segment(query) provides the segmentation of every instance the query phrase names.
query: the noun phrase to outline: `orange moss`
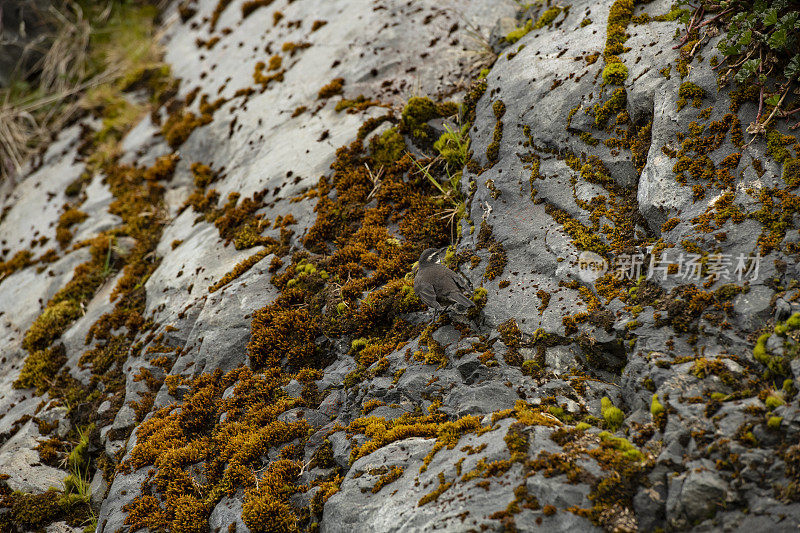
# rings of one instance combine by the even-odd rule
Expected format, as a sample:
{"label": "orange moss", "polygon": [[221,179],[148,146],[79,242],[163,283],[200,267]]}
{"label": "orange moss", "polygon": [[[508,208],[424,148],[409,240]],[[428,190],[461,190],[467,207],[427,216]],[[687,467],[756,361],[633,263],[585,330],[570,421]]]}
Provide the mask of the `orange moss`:
{"label": "orange moss", "polygon": [[[271,82],[282,82],[284,79],[284,75],[287,69],[281,69],[271,74],[267,75],[264,73],[265,69],[269,70],[275,70],[271,68],[276,64],[271,58],[269,68],[267,69],[267,64],[262,61],[257,62],[254,69],[253,78],[254,82],[260,84],[262,87],[262,91],[266,90]],[[277,56],[273,56],[273,58]]]}
{"label": "orange moss", "polygon": [[311,47],[311,43],[303,42],[284,42],[281,48],[283,52],[288,52],[292,58],[298,51]]}
{"label": "orange moss", "polygon": [[242,12],[242,18],[246,18],[256,10],[262,7],[266,7],[272,4],[274,0],[248,0],[242,4],[241,8]]}
{"label": "orange moss", "polygon": [[232,271],[226,274],[217,282],[208,287],[210,293],[215,292],[243,274],[264,258],[271,253],[269,249],[264,249],[249,257],[236,265]]}
{"label": "orange moss", "polygon": [[327,99],[333,96],[342,94],[343,90],[344,78],[335,78],[329,83],[322,87],[318,92],[318,99]]}
{"label": "orange moss", "polygon": [[33,255],[31,251],[27,250],[21,250],[15,253],[13,257],[6,261],[0,262],[0,280],[1,280],[17,271],[22,269],[32,264],[31,260]]}

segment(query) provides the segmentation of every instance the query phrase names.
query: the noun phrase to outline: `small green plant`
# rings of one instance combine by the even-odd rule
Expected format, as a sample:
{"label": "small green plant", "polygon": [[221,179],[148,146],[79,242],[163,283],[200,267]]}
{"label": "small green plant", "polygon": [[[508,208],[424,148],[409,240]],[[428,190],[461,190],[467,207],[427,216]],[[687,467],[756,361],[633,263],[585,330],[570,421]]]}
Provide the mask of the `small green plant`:
{"label": "small green plant", "polygon": [[112,249],[114,249],[116,240],[112,237],[111,241],[109,243],[107,250],[106,256],[101,274],[102,278],[106,279],[112,275],[114,271],[111,259],[112,255]]}
{"label": "small green plant", "polygon": [[97,519],[90,505],[91,494],[88,455],[89,436],[95,427],[93,423],[85,428],[77,427],[78,441],[75,447],[64,461],[70,473],[62,482],[64,489],[59,502],[63,508],[70,508],[77,505],[84,506],[88,509],[89,515],[85,531],[94,531]]}
{"label": "small green plant", "polygon": [[[431,160],[427,165],[423,167],[420,162],[412,158],[417,168],[440,193],[438,197],[445,209],[438,214],[442,220],[446,220],[452,231],[457,231],[460,236],[460,227],[457,223],[465,216],[466,209],[463,196],[461,190],[460,181],[463,173],[459,171],[451,174],[447,169],[447,179],[442,183],[433,176],[430,171],[436,159]],[[455,236],[451,235],[451,239]]]}
{"label": "small green plant", "polygon": [[[800,57],[798,35],[800,28],[800,4],[789,0],[758,0],[754,2],[746,0],[703,0],[696,6],[688,0],[680,0],[677,6],[688,6],[693,10],[691,16],[688,11],[681,18],[687,25],[686,33],[681,41],[686,47],[702,38],[699,31],[713,22],[721,23],[724,35],[717,46],[724,59],[715,68],[720,69],[722,82],[732,80],[741,85],[751,84],[758,88],[759,109],[756,119],[747,130],[751,134],[764,133],[767,126],[779,110],[791,88],[800,80]],[[704,15],[711,15],[709,19],[703,21]],[[781,116],[789,115],[782,109]],[[768,112],[767,119],[761,118]]]}
{"label": "small green plant", "polygon": [[447,164],[449,168],[460,169],[466,164],[470,143],[470,139],[468,135],[468,126],[466,124],[459,129],[454,129],[445,124],[445,131],[434,144],[434,148],[439,152]]}
{"label": "small green plant", "polygon": [[720,3],[731,13],[727,33],[718,46],[731,64],[728,71],[733,74],[735,81],[741,84],[752,81],[762,85],[770,73],[783,76],[788,80],[800,80],[800,55],[797,51],[797,32],[800,28],[800,10],[796,3],[787,0],[746,2],[741,0]]}

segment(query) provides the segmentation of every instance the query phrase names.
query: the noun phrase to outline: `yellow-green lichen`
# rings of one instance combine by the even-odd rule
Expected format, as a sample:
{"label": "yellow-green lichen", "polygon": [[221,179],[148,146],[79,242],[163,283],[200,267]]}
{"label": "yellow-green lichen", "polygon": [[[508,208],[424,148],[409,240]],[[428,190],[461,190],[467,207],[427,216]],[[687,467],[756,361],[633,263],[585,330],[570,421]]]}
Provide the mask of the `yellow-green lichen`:
{"label": "yellow-green lichen", "polygon": [[373,487],[372,486],[371,492],[374,494],[378,492],[385,486],[395,481],[401,477],[404,471],[404,468],[400,466],[393,466],[388,472],[381,476]]}
{"label": "yellow-green lichen", "polygon": [[602,73],[602,76],[604,83],[614,85],[622,85],[628,77],[628,68],[624,63],[618,62],[613,62],[608,64],[607,64]]}
{"label": "yellow-green lichen", "polygon": [[691,82],[683,82],[680,87],[678,92],[679,98],[677,102],[677,108],[679,111],[686,105],[688,100],[691,100],[694,107],[699,108],[702,104],[702,100],[706,95],[706,91],[697,85]]}
{"label": "yellow-green lichen", "polygon": [[627,100],[627,94],[624,88],[620,87],[614,90],[608,100],[602,104],[596,104],[594,108],[596,126],[600,128],[604,128],[610,117],[626,108]]}

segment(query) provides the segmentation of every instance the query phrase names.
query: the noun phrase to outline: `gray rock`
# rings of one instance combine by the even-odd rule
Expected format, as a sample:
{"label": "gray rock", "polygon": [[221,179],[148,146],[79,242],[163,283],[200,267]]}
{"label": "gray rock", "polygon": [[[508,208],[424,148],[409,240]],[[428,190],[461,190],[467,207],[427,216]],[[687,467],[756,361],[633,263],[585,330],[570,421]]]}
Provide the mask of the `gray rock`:
{"label": "gray rock", "polygon": [[670,480],[666,508],[667,519],[676,527],[697,522],[713,516],[720,510],[724,508],[725,504],[731,497],[728,485],[714,472],[703,469],[691,469],[687,473]]}
{"label": "gray rock", "polygon": [[137,423],[136,414],[132,407],[126,404],[118,411],[111,429],[117,434],[128,432],[134,428]]}
{"label": "gray rock", "polygon": [[104,478],[103,472],[98,470],[94,475],[91,481],[89,489],[90,491],[90,503],[95,513],[99,513],[103,501],[109,488],[108,484]]}
{"label": "gray rock", "polygon": [[84,530],[84,528],[78,527],[73,527],[69,525],[65,522],[54,522],[45,528],[46,533],[82,533]]}
{"label": "gray rock", "polygon": [[492,412],[513,407],[519,397],[514,390],[500,383],[490,383],[478,385],[458,387],[445,397],[444,405],[453,408],[457,416],[476,415],[481,415]]}
{"label": "gray rock", "polygon": [[[363,121],[388,112],[377,105],[356,114],[334,111],[339,99],[319,100],[318,88],[337,77],[345,78],[344,97],[363,95],[391,106],[396,117],[410,94],[444,95],[459,102],[469,79],[494,59],[469,133],[473,162],[461,175],[467,213],[457,246],[470,282],[487,290],[487,305],[467,336],[450,324],[431,331],[449,360],[442,368],[414,360],[417,338],[385,357],[389,367],[373,365],[358,384],[345,389],[344,380],[358,365],[349,352],[353,338],[317,339],[328,364],[317,383],[322,404],[288,410],[277,417],[282,421],[308,420],[312,433],[301,451],[305,489],[290,496],[289,505],[305,508],[317,491],[314,482],[343,474],[341,486],[314,520],[322,531],[497,530],[513,518],[517,531],[593,531],[596,526],[567,508],[590,508],[593,482],[612,473],[589,452],[574,460],[586,475],[575,481],[528,470],[522,461],[509,462],[510,426],[528,435],[528,458],[597,448],[599,428],[575,432],[518,424],[514,416],[493,422],[493,414],[525,400],[536,411],[556,404],[577,420],[600,415],[600,400],[606,395],[628,415],[621,434],[654,457],[654,466],[632,490],[632,508],[615,508],[600,518],[606,528],[782,531],[798,524],[798,505],[779,502],[774,487],[788,483],[782,446],[800,439],[800,410],[796,396],[772,413],[783,418],[779,432],[767,428],[758,389],[742,395],[744,387],[770,387],[752,361],[753,333],[792,314],[796,258],[785,253],[800,236],[792,227],[779,247],[761,258],[759,277],[727,305],[719,292],[702,315],[670,291],[695,281],[673,276],[621,284],[627,295],[606,298],[601,286],[580,280],[578,262],[589,238],[600,238],[616,255],[662,239],[670,258],[696,248],[735,256],[757,253],[764,225],[751,214],[763,208],[759,192],[785,186],[762,137],[740,149],[728,134],[708,157],[717,165],[732,152],[743,155],[731,164],[732,187],[703,183],[705,197],[699,197],[694,178],[678,183],[672,151],[683,144],[689,123],[723,119],[730,111],[729,88],[717,89],[715,72],[706,64],[720,36],[703,38],[687,75],[662,73],[677,60],[676,22],[631,23],[621,57],[628,69],[625,110],[631,121],[602,132],[594,115],[617,88],[601,80],[606,58],[588,55],[605,49],[610,3],[575,1],[550,24],[532,31],[511,47],[500,42],[504,35],[553,6],[482,0],[369,4],[345,0],[322,1],[311,11],[293,2],[280,6],[286,21],[273,25],[273,9],[259,9],[243,18],[240,1],[218,12],[219,43],[199,49],[216,1],[192,2],[199,13],[184,25],[174,4],[163,13],[165,60],[181,80],[180,98],[197,86],[202,94],[231,98],[208,124],[195,129],[180,149],[181,159],[164,195],[165,228],[152,258],[158,266],[144,281],[146,331],[133,340],[137,348],[125,365],[125,405],[100,432],[102,449],[111,456],[131,455],[139,423],[130,403],[157,391],[152,411],[186,399],[190,386],[154,391],[135,377],[165,345],[169,369],[151,371],[158,380],[168,373],[186,378],[252,364],[247,353],[254,312],[277,299],[268,256],[216,292],[208,289],[260,248],[239,250],[219,237],[219,229],[183,204],[194,188],[191,163],[203,162],[223,171],[214,186],[222,198],[265,191],[269,202],[258,212],[271,221],[292,212],[291,254],[303,250],[303,240],[316,217],[314,199],[297,200],[328,175],[338,147],[350,144]],[[85,248],[61,250],[58,262],[27,267],[0,280],[0,344],[5,372],[0,377],[0,469],[12,489],[39,492],[60,484],[67,472],[42,465],[35,447],[46,437],[26,415],[57,423],[56,435],[68,433],[67,411],[12,386],[27,355],[21,340],[43,307],[90,256]],[[83,125],[98,126],[99,120],[86,119],[59,134],[43,154],[40,168],[27,165],[16,181],[0,183],[0,233],[2,261],[23,249],[42,251],[31,239],[54,239],[68,184],[87,169],[77,152]],[[473,414],[491,429],[466,434],[430,455],[436,438],[401,438],[350,464],[351,452],[370,438],[348,426],[374,398],[385,402],[367,415],[392,421],[430,412],[450,421]],[[138,496],[151,465],[132,473],[118,472],[110,488],[93,472],[92,505],[99,510],[98,532],[125,530],[123,507]],[[90,385],[91,369],[79,365],[89,327],[116,305],[110,297],[122,272],[110,277],[85,304],[85,313],[62,334],[69,376]],[[94,174],[79,207],[90,216],[74,228],[76,240],[118,227],[108,183]],[[121,163],[145,166],[171,151],[151,116],[134,126],[121,142]],[[253,83],[253,65],[288,42],[309,42],[310,48],[285,56],[284,80],[242,100],[234,92]],[[209,516],[209,531],[247,530],[241,519],[244,491],[220,499]],[[544,359],[543,371],[533,376],[503,359],[512,344],[496,327],[513,318],[522,331],[521,359]],[[726,192],[747,217],[742,222],[712,220],[712,231],[698,229]],[[504,524],[498,518],[519,495],[518,486],[557,512],[522,507]],[[611,140],[648,124],[640,160]],[[507,262],[498,277],[486,276],[492,251],[482,245],[489,227]],[[682,83],[689,81],[705,89],[701,108],[677,106]],[[654,392],[669,409],[665,428],[651,426],[650,402]],[[770,337],[767,347],[772,355],[794,354],[793,335]],[[336,467],[309,464],[327,438]],[[636,5],[635,15],[669,13],[670,1]],[[128,256],[136,242],[119,234],[113,257]],[[753,122],[758,106],[748,101],[737,114],[743,126]],[[184,466],[195,482],[206,485],[204,462]],[[374,493],[375,484],[393,467],[403,467],[403,474]],[[403,317],[412,326],[428,324],[430,313],[412,311]],[[282,388],[289,398],[301,398],[304,386],[294,379]],[[453,117],[431,121],[434,136],[457,124]],[[610,175],[597,180],[584,170],[601,163]],[[702,287],[709,292],[743,280],[725,279]],[[700,356],[715,366],[706,376],[696,372]],[[263,461],[276,460],[286,443],[267,449]],[[489,148],[502,128],[502,140],[491,162]],[[501,99],[507,108],[499,124],[493,107]],[[715,465],[736,455],[735,472]],[[792,359],[790,368],[800,388],[800,363]],[[103,397],[97,413],[108,414],[113,402]],[[403,232],[392,219],[386,229],[400,239]],[[736,440],[744,430],[753,432],[755,443]],[[262,234],[278,238],[281,230],[269,226]],[[495,360],[480,362],[485,350],[495,351]],[[389,121],[370,135],[375,138],[394,124]],[[436,155],[410,145],[416,157]],[[234,387],[228,383],[222,400],[232,399]],[[289,118],[299,105],[310,112]],[[442,482],[453,484],[431,499]],[[328,23],[309,32],[315,19]],[[564,317],[581,315],[574,327]],[[781,118],[773,124],[790,134]],[[637,242],[621,243],[632,232]]]}
{"label": "gray rock", "polygon": [[303,386],[296,380],[291,380],[288,384],[282,387],[282,388],[290,398],[300,398],[302,393]]}
{"label": "gray rock", "polygon": [[235,525],[235,532],[240,532],[249,533],[250,529],[245,524],[242,519],[242,495],[236,497],[224,496],[216,505],[209,516],[209,529],[211,533],[227,533],[232,525]]}
{"label": "gray rock", "polygon": [[548,369],[557,375],[566,374],[572,368],[578,366],[578,360],[575,348],[571,345],[565,346],[559,345],[548,348],[545,353],[545,362]]}
{"label": "gray rock", "polygon": [[341,410],[346,397],[343,391],[339,390],[332,390],[320,404],[317,411],[330,418],[335,418]]}
{"label": "gray rock", "polygon": [[739,324],[746,329],[753,329],[761,326],[773,313],[772,308],[770,304],[774,291],[762,285],[756,285],[751,287],[748,292],[737,295],[733,301],[733,307]]}
{"label": "gray rock", "polygon": [[42,464],[35,448],[38,444],[41,437],[35,422],[31,420],[22,425],[15,434],[0,447],[0,470],[11,477],[4,481],[12,490],[38,493],[43,492],[51,487],[62,488],[62,481],[69,474],[65,471]]}
{"label": "gray rock", "polygon": [[115,477],[98,513],[97,533],[112,533],[123,527],[126,515],[121,508],[134,500],[140,493],[141,484],[146,478],[149,467],[144,467],[129,474],[118,473]]}
{"label": "gray rock", "polygon": [[330,422],[330,418],[317,410],[300,408],[294,408],[281,413],[276,419],[289,423],[305,419],[313,429],[319,428],[326,425]]}
{"label": "gray rock", "polygon": [[494,53],[498,53],[502,51],[502,49],[509,45],[505,40],[506,35],[517,28],[518,22],[515,18],[509,17],[503,17],[498,19],[494,26],[492,27],[489,38],[489,44]]}
{"label": "gray rock", "polygon": [[340,466],[344,468],[349,466],[350,451],[352,450],[352,446],[350,442],[343,431],[338,431],[328,436],[328,439],[331,445],[334,461]]}

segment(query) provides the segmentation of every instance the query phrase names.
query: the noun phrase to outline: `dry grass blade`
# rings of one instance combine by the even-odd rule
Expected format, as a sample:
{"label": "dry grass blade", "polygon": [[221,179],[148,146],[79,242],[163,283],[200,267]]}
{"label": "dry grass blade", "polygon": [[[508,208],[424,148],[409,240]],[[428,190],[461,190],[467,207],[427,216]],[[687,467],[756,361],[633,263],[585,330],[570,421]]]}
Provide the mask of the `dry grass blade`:
{"label": "dry grass blade", "polygon": [[441,193],[435,197],[440,199],[448,207],[436,214],[442,219],[446,221],[451,230],[451,241],[454,241],[456,228],[459,220],[463,217],[465,210],[465,205],[460,192],[460,172],[453,175],[448,175],[448,181],[444,184],[440,183],[431,173],[430,170],[435,163],[441,159],[441,156],[431,159],[428,164],[424,166],[412,156],[412,159],[417,168]]}
{"label": "dry grass blade", "polygon": [[467,53],[473,56],[474,58],[470,67],[471,70],[479,70],[487,67],[494,63],[497,57],[489,41],[489,38],[473,23],[465,19],[462,14],[461,18],[463,21],[466,29],[464,30],[467,38],[471,43],[466,49]]}
{"label": "dry grass blade", "polygon": [[[39,10],[37,14],[51,30],[49,34],[29,44],[19,62],[14,82],[6,89],[0,89],[0,180],[11,179],[21,172],[26,161],[48,143],[53,135],[86,109],[108,102],[98,101],[98,96],[111,94],[115,104],[128,82],[147,69],[161,66],[161,54],[153,26],[154,15],[163,3],[139,6],[126,3],[83,4],[87,12],[82,11],[78,3],[67,0],[58,0],[45,10]],[[28,61],[38,55],[38,61]]]}
{"label": "dry grass blade", "polygon": [[10,89],[1,92],[0,113],[0,180],[12,178],[21,171],[26,160],[51,138],[52,133],[61,129],[77,112],[77,105],[69,99],[94,84],[101,83],[109,77],[102,75],[86,81],[88,69],[88,52],[91,28],[77,4],[72,3],[70,9],[63,12],[52,6],[43,14],[56,29],[51,37],[37,39],[28,44],[20,59],[20,66],[24,57],[39,51],[44,52],[40,59],[32,64],[28,72],[19,72],[20,79],[26,79],[36,72],[36,90],[27,95],[18,96]]}

